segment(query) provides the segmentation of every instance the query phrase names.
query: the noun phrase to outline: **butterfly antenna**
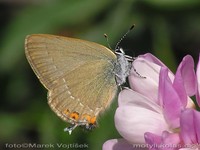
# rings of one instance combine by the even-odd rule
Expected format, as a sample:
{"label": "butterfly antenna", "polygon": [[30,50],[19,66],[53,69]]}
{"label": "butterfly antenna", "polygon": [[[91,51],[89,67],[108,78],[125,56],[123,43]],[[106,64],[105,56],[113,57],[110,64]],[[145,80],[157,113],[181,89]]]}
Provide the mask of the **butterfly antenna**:
{"label": "butterfly antenna", "polygon": [[109,48],[110,50],[111,48],[111,47],[109,43],[109,40],[107,34],[104,34],[105,39],[106,37],[107,44]]}
{"label": "butterfly antenna", "polygon": [[129,29],[122,37],[117,43],[115,47],[115,50],[118,49],[120,44],[123,40],[128,34],[135,26],[134,23]]}

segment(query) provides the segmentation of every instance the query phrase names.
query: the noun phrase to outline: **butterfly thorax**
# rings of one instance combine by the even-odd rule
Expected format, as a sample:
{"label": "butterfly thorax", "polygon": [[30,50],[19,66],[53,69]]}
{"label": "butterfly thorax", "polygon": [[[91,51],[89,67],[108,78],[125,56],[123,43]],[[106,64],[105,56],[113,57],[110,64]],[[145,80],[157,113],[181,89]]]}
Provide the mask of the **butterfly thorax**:
{"label": "butterfly thorax", "polygon": [[131,62],[134,60],[130,59],[130,56],[125,55],[125,54],[122,48],[119,48],[119,49],[115,51],[116,57],[117,55],[117,60],[115,64],[114,71],[116,78],[117,85],[119,86],[126,82],[126,78],[130,73],[131,66]]}

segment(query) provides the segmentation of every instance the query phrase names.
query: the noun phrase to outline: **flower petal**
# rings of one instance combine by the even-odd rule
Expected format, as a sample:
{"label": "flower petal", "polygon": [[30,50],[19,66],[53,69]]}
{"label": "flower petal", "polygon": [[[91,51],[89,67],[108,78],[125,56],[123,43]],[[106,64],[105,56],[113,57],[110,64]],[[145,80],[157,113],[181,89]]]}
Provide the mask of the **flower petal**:
{"label": "flower petal", "polygon": [[122,139],[113,139],[106,141],[103,145],[102,150],[123,150],[121,149],[126,150],[134,150],[132,145],[127,142],[126,140]]}
{"label": "flower petal", "polygon": [[[156,102],[158,98],[157,96],[158,92],[158,85],[160,68],[157,64],[150,62],[142,58],[137,58],[132,64],[132,68],[129,77],[129,81],[130,85],[133,90],[142,94],[154,101]],[[141,77],[136,73],[138,73],[143,77]],[[146,78],[143,78],[144,77]]]}
{"label": "flower petal", "polygon": [[172,147],[175,146],[180,146],[179,143],[180,145],[181,141],[180,137],[178,133],[169,133],[168,131],[164,131],[162,135],[162,140],[165,145],[170,145],[170,143]]}
{"label": "flower petal", "polygon": [[197,110],[190,109],[186,109],[186,110],[182,112],[181,119],[180,118],[181,128],[181,136],[185,144],[193,144],[200,143],[200,112],[195,111]]}
{"label": "flower petal", "polygon": [[152,111],[143,107],[137,106],[131,106],[124,105],[126,106],[118,107],[115,114],[115,124],[116,128],[122,137],[123,137],[128,141],[133,144],[136,143],[144,143],[144,133],[146,132],[150,132],[158,134],[158,135],[162,133],[162,131],[167,130],[168,130],[168,126],[165,121],[162,114],[160,114],[154,111]]}
{"label": "flower petal", "polygon": [[165,64],[160,61],[160,60],[150,53],[145,53],[147,54],[141,55],[138,57],[143,58],[149,61],[150,62],[152,62],[162,67],[167,67]]}
{"label": "flower petal", "polygon": [[174,133],[170,133],[166,131],[164,131],[161,136],[159,136],[155,134],[149,133],[150,132],[145,133],[145,140],[148,145],[149,145],[149,149],[152,150],[174,150],[180,148],[181,146],[180,142],[181,142],[179,135],[180,134]]}
{"label": "flower petal", "polygon": [[[148,53],[144,55],[140,55],[134,62],[133,60],[131,71],[129,77],[129,81],[130,85],[133,90],[142,94],[149,98],[157,103],[158,103],[158,91],[159,75],[161,67],[166,67],[160,60],[151,54],[149,53]],[[169,72],[169,76],[172,81],[174,80],[174,76],[172,72],[170,70]]]}
{"label": "flower petal", "polygon": [[194,120],[196,135],[198,145],[200,142],[200,112],[199,112],[195,110],[192,111],[196,111],[194,113]]}
{"label": "flower petal", "polygon": [[181,148],[178,150],[200,150],[197,148]]}
{"label": "flower petal", "polygon": [[180,99],[175,89],[173,88],[172,83],[168,76],[168,69],[162,67],[161,70],[160,74],[159,87],[159,96],[160,104],[163,108],[163,110],[165,118],[170,126],[173,128],[175,128],[179,127],[180,123],[179,124],[181,110],[182,108],[182,104],[180,101]]}
{"label": "flower petal", "polygon": [[187,95],[189,96],[193,96],[195,93],[197,88],[196,79],[194,68],[194,63],[193,59],[190,55],[186,55],[188,56],[185,56],[179,66],[175,75],[175,80],[174,78],[173,86],[176,90],[184,106],[188,105],[187,104]]}
{"label": "flower petal", "polygon": [[197,92],[196,97],[198,105],[200,106],[200,53],[199,56],[199,61],[198,62],[196,74],[197,78],[198,89]]}
{"label": "flower petal", "polygon": [[162,137],[155,134],[149,133],[151,132],[146,132],[144,135],[146,144],[148,145],[149,149],[150,150],[159,150],[159,147],[158,147],[161,143],[162,142],[161,138]]}
{"label": "flower petal", "polygon": [[141,94],[134,91],[130,89],[126,89],[124,90],[119,93],[118,100],[119,107],[127,105],[128,106],[143,107],[152,111],[154,111],[158,113],[162,114],[162,111],[160,106],[143,95],[141,95]]}

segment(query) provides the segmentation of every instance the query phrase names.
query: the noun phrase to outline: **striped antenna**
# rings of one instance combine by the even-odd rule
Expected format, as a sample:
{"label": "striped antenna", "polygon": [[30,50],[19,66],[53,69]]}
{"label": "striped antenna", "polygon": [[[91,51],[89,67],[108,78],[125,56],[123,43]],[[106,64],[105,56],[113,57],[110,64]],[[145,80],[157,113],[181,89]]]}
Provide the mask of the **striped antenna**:
{"label": "striped antenna", "polygon": [[135,26],[134,23],[129,29],[122,37],[117,43],[115,47],[115,52],[119,47],[119,46],[123,40],[128,34]]}

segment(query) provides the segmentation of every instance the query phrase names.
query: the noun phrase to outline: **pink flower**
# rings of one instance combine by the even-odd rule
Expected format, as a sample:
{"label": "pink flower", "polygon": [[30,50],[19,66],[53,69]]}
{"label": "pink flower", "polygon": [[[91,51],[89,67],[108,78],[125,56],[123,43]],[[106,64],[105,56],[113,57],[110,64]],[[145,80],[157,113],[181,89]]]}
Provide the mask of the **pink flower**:
{"label": "pink flower", "polygon": [[200,144],[200,112],[197,111],[192,109],[188,109],[184,111],[181,116],[181,130],[180,134],[182,139],[184,143],[184,144],[188,144],[190,146],[194,146],[197,145],[200,149],[200,145],[198,145],[196,144]]}
{"label": "pink flower", "polygon": [[193,109],[186,109],[181,113],[180,122],[180,133],[171,133],[164,131],[161,136],[150,133],[149,132],[145,133],[145,138],[146,142],[149,146],[150,150],[199,150],[200,148],[200,144],[199,146],[200,140],[200,112],[197,111]]}
{"label": "pink flower", "polygon": [[[148,97],[153,100],[157,103],[159,103],[158,93],[159,79],[161,67],[168,68],[161,61],[151,54],[147,52],[147,54],[140,56],[137,60],[133,62],[133,66],[142,76],[147,77],[145,80],[142,78],[138,77],[133,69],[131,70],[131,74],[129,77],[129,81],[131,88],[132,89]],[[183,59],[179,66],[175,75],[169,70],[168,76],[173,83],[174,88],[178,90],[177,91],[182,100],[187,102],[187,95],[190,96],[195,94],[196,90],[196,79],[194,71],[194,63],[192,58],[189,54],[183,58]]]}
{"label": "pink flower", "polygon": [[[103,146],[103,150],[134,150],[134,147],[125,140],[123,139],[113,139],[106,141]],[[147,148],[142,148],[139,150],[147,150]],[[136,148],[135,150],[137,150]]]}
{"label": "pink flower", "polygon": [[197,102],[200,107],[200,54],[199,56],[199,60],[197,65],[197,69],[196,73],[197,79],[198,88],[196,96]]}
{"label": "pink flower", "polygon": [[[130,146],[134,149],[139,149],[138,144],[143,145],[144,150],[149,148],[144,146],[145,142],[144,134],[147,132],[160,136],[161,136],[165,130],[165,134],[171,132],[173,133],[176,129],[180,127],[180,121],[181,111],[188,107],[192,107],[193,105],[192,100],[188,97],[195,94],[196,90],[196,77],[194,71],[194,63],[192,57],[188,55],[184,57],[184,58],[179,66],[175,75],[170,71],[167,68],[163,63],[151,54],[146,54],[138,57],[133,63],[133,68],[129,77],[129,82],[132,89],[126,89],[120,92],[118,99],[119,106],[116,111],[115,116],[115,124],[116,128],[120,134],[124,138],[122,144],[120,140],[115,140],[117,139],[107,141],[103,146],[103,150],[109,150],[114,147],[117,147],[116,142],[118,146],[125,143]],[[134,70],[134,67],[138,73],[145,78],[139,77]]]}
{"label": "pink flower", "polygon": [[175,133],[170,133],[167,131],[163,131],[162,135],[159,135],[161,136],[152,133],[146,132],[144,138],[145,136],[146,143],[148,146],[149,150],[177,150],[183,147],[180,143],[180,138],[179,134]]}

